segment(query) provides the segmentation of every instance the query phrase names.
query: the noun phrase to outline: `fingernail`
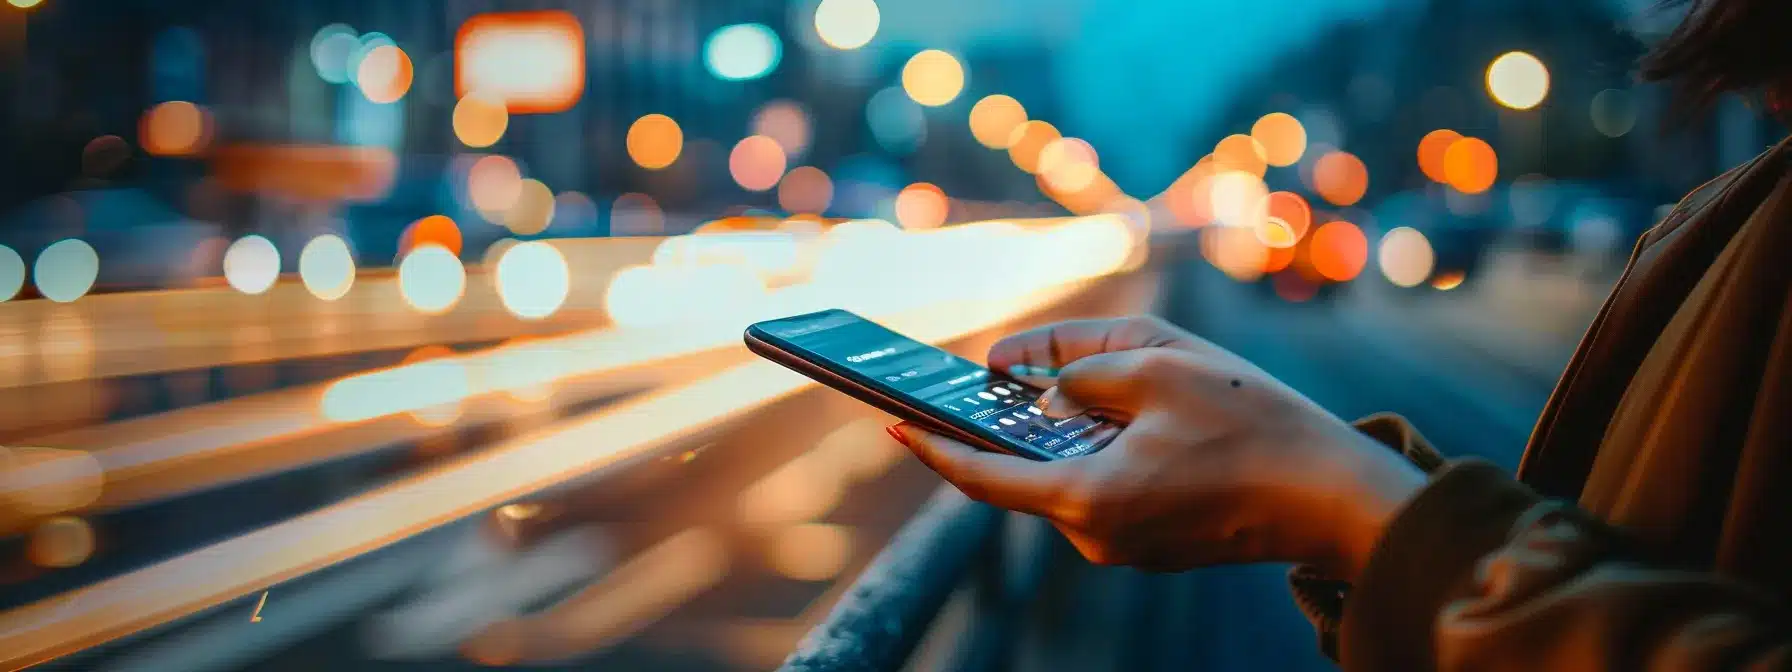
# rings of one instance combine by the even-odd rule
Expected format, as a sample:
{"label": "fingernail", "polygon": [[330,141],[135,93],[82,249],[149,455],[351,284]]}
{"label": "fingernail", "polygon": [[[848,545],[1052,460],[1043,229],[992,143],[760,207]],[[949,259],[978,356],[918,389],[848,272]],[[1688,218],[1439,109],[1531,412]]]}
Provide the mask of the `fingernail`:
{"label": "fingernail", "polygon": [[900,424],[895,424],[886,427],[886,432],[897,442],[906,446],[908,443],[900,428]]}
{"label": "fingernail", "polygon": [[1063,419],[1073,417],[1082,413],[1086,410],[1067,398],[1055,386],[1046,390],[1036,402],[1036,406],[1042,411],[1045,416],[1055,419]]}

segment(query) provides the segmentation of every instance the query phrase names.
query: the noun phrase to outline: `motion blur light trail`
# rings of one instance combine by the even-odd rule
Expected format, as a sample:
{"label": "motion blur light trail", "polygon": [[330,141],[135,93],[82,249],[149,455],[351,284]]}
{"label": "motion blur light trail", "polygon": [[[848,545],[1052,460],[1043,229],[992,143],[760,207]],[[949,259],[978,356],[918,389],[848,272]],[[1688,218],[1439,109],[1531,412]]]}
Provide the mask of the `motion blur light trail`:
{"label": "motion blur light trail", "polygon": [[[590,281],[622,296],[624,312],[612,316],[617,327],[532,340],[465,355],[444,356],[343,378],[327,385],[290,389],[189,408],[47,438],[55,445],[87,448],[108,484],[102,499],[71,503],[44,514],[83,509],[90,503],[105,511],[417,438],[450,425],[487,421],[517,412],[504,398],[521,398],[543,389],[565,388],[564,404],[680,379],[665,367],[671,361],[712,351],[736,352],[742,327],[756,320],[842,305],[874,317],[921,309],[955,294],[994,301],[1014,287],[983,293],[962,291],[975,258],[992,245],[1038,252],[1018,255],[1023,259],[1063,259],[1074,249],[1081,264],[1035,262],[997,269],[1009,276],[1035,278],[1034,288],[1059,287],[1133,267],[1142,260],[1138,233],[1117,217],[1091,217],[1022,229],[1012,224],[988,223],[905,234],[886,224],[846,223],[811,242],[820,252],[805,251],[785,234],[680,236],[658,243],[650,265],[622,268],[608,281]],[[628,281],[628,276],[652,271],[659,277],[711,277],[781,284],[754,297],[716,296],[711,283],[691,283],[677,301],[668,301],[664,283]],[[508,252],[598,260],[580,248],[615,249],[614,239],[520,243]],[[912,246],[914,257],[937,260],[920,268],[900,270],[888,278],[867,278],[864,270],[894,245]],[[566,286],[555,279],[528,276],[512,282],[541,284],[551,290]],[[711,301],[710,309],[650,312],[669,303],[689,308]],[[25,520],[0,519],[0,529],[15,528]],[[899,287],[894,291],[864,292],[866,285]],[[501,296],[506,282],[501,257],[498,283]],[[408,415],[423,423],[383,422]],[[734,363],[744,354],[709,361]],[[526,274],[549,273],[539,263]],[[818,280],[792,282],[807,274]]]}
{"label": "motion blur light trail", "polygon": [[[578,418],[563,421],[318,510],[85,588],[0,614],[0,664],[24,665],[91,646],[191,613],[393,543],[411,535],[583,475],[724,424],[813,384],[769,362],[752,361],[690,382],[663,389]],[[815,279],[770,294],[759,315],[681,329],[736,343],[745,320],[835,305],[861,311],[921,340],[940,343],[989,329],[1078,295],[1096,278],[1133,267],[1142,259],[1142,236],[1118,217],[1091,217],[1030,229],[996,223],[918,233],[851,234],[834,242],[815,270]],[[868,248],[851,243],[869,235],[872,242],[899,240],[911,245],[958,249],[960,255],[981,255],[991,240],[1060,248],[1058,255],[1018,254],[1022,260],[1076,257],[1087,263],[1063,264],[1018,261],[1013,276],[1033,283],[989,292],[960,292],[964,279],[989,269],[959,266],[956,259],[915,272],[925,277],[958,267],[960,276],[916,284],[919,291],[864,294],[855,287],[826,281],[829,255],[863,266]],[[374,375],[388,375],[457,360],[439,359]],[[418,400],[433,406],[446,400],[440,396]]]}

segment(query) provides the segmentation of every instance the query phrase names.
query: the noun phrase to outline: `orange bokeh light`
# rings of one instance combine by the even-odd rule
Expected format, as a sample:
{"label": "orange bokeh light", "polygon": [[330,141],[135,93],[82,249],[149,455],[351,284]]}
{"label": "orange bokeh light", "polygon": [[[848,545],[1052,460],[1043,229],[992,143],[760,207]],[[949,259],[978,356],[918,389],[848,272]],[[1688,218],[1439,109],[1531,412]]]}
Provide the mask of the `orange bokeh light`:
{"label": "orange bokeh light", "polygon": [[1191,227],[1200,227],[1211,223],[1213,217],[1212,213],[1209,182],[1214,173],[1211,156],[1204,156],[1192,167],[1176,180],[1166,191],[1166,196],[1170,210],[1181,224]]}
{"label": "orange bokeh light", "polygon": [[683,151],[683,136],[681,127],[674,119],[662,114],[647,114],[636,120],[628,129],[625,143],[628,154],[638,165],[650,170],[662,169],[674,163]]}
{"label": "orange bokeh light", "polygon": [[949,202],[943,190],[931,183],[914,183],[902,190],[895,199],[895,214],[902,227],[909,229],[921,229],[936,228],[945,223],[948,214]]}
{"label": "orange bokeh light", "polygon": [[361,59],[355,77],[356,83],[368,100],[383,104],[397,102],[408,92],[413,82],[413,64],[407,53],[395,46],[386,44],[374,48]]}
{"label": "orange bokeh light", "polygon": [[509,115],[503,102],[495,97],[475,92],[463,97],[457,102],[452,113],[452,125],[456,137],[468,147],[481,148],[488,147],[498,142],[508,129]]}
{"label": "orange bokeh light", "polygon": [[1263,116],[1252,126],[1251,135],[1263,149],[1266,162],[1271,166],[1284,167],[1293,165],[1299,161],[1306,149],[1307,137],[1304,127],[1294,116],[1285,113],[1277,112]]}
{"label": "orange bokeh light", "polygon": [[738,185],[750,191],[766,191],[776,186],[786,169],[787,159],[785,152],[776,140],[766,136],[754,135],[741,140],[731,151],[729,161],[730,173]]}
{"label": "orange bokeh light", "polygon": [[1089,143],[1079,138],[1063,137],[1048,143],[1040,152],[1037,163],[1038,174],[1054,192],[1077,192],[1089,186],[1099,172],[1098,154]]}
{"label": "orange bokeh light", "polygon": [[1463,137],[1455,131],[1448,129],[1439,129],[1426,134],[1418,144],[1417,158],[1420,169],[1427,178],[1440,183],[1448,183],[1445,168],[1445,155],[1449,147]]}
{"label": "orange bokeh light", "polygon": [[1321,157],[1314,166],[1312,176],[1314,190],[1328,202],[1341,207],[1353,205],[1362,199],[1368,187],[1369,176],[1365,164],[1355,155],[1341,151],[1335,151]]}
{"label": "orange bokeh light", "polygon": [[424,245],[433,244],[441,246],[457,257],[461,254],[463,242],[463,237],[456,223],[445,215],[432,215],[417,220],[407,227],[400,239],[400,254],[407,254],[412,250]]}
{"label": "orange bokeh light", "polygon": [[1212,154],[1215,164],[1221,171],[1234,170],[1251,174],[1259,178],[1263,177],[1266,171],[1267,161],[1265,147],[1251,136],[1234,134],[1223,139],[1215,146]]}
{"label": "orange bokeh light", "polygon": [[1327,279],[1338,282],[1346,282],[1358,276],[1366,265],[1368,257],[1368,241],[1359,227],[1347,221],[1334,221],[1322,225],[1313,231],[1308,249],[1313,269]]}
{"label": "orange bokeh light", "polygon": [[1298,241],[1306,236],[1312,225],[1312,212],[1310,204],[1301,196],[1292,192],[1279,191],[1268,194],[1268,216],[1279,219],[1286,225],[1294,240]]}
{"label": "orange bokeh light", "polygon": [[201,152],[210,141],[210,121],[205,111],[192,103],[184,101],[172,101],[159,104],[145,112],[140,124],[140,141],[145,151],[151,155],[164,156],[186,156]]}
{"label": "orange bokeh light", "polygon": [[1037,173],[1041,153],[1047,144],[1062,137],[1058,129],[1044,121],[1032,120],[1015,127],[1009,138],[1009,153],[1011,159],[1017,167],[1029,173]]}
{"label": "orange bokeh light", "polygon": [[1444,154],[1444,173],[1448,184],[1464,194],[1478,194],[1490,189],[1498,177],[1498,161],[1496,152],[1488,143],[1477,138],[1465,137],[1451,144]]}
{"label": "orange bokeh light", "polygon": [[831,180],[825,172],[813,166],[800,166],[787,173],[778,185],[778,200],[781,208],[790,213],[824,213],[832,201],[833,187]]}
{"label": "orange bokeh light", "polygon": [[1293,262],[1297,255],[1297,247],[1289,247],[1285,248],[1269,248],[1263,267],[1263,273],[1276,273],[1288,268]]}
{"label": "orange bokeh light", "polygon": [[980,100],[973,107],[969,114],[969,124],[975,139],[981,144],[992,149],[1005,149],[1009,147],[1016,128],[1028,121],[1027,113],[1024,107],[1012,97],[995,93]]}
{"label": "orange bokeh light", "polygon": [[581,98],[585,84],[585,42],[583,29],[577,17],[565,11],[549,10],[482,14],[470,17],[462,24],[456,36],[454,61],[456,94],[462,97],[473,91],[485,92],[503,101],[510,113],[554,113],[570,109]]}
{"label": "orange bokeh light", "polygon": [[1243,282],[1254,281],[1262,277],[1271,249],[1260,243],[1253,228],[1214,226],[1200,230],[1200,247],[1202,254],[1212,265],[1236,280]]}

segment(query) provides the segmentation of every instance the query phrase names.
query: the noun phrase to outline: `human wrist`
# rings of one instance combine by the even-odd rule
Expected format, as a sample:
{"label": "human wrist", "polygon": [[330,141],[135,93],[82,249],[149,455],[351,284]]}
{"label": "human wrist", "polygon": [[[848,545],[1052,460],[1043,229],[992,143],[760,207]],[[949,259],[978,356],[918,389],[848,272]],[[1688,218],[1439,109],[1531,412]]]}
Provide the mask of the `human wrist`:
{"label": "human wrist", "polygon": [[1384,445],[1365,435],[1353,431],[1350,445],[1340,452],[1350,456],[1346,469],[1348,486],[1338,504],[1335,518],[1327,531],[1332,542],[1321,566],[1330,576],[1351,582],[1359,575],[1388,526],[1399,512],[1427,483],[1426,474],[1403,456],[1387,449]]}

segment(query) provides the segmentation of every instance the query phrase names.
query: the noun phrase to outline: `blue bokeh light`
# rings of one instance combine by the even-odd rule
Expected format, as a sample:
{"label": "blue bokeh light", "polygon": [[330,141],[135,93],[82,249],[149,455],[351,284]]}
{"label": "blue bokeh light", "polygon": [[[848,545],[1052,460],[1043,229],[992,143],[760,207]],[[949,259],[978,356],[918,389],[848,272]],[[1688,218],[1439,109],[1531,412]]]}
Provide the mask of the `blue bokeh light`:
{"label": "blue bokeh light", "polygon": [[726,81],[741,81],[761,78],[775,70],[782,58],[782,44],[776,33],[762,24],[749,23],[725,26],[715,31],[706,41],[704,49],[705,64],[713,75]]}

